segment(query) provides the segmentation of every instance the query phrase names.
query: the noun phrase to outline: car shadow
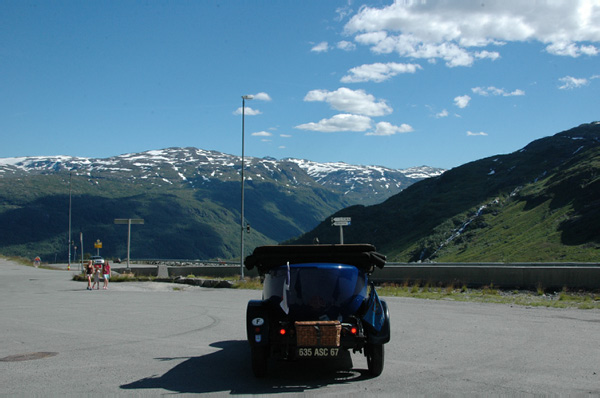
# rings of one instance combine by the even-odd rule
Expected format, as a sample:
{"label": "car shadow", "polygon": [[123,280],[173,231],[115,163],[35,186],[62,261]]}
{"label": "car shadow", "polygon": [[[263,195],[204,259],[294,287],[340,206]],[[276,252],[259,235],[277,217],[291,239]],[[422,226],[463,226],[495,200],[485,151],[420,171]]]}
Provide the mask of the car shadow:
{"label": "car shadow", "polygon": [[[317,389],[329,385],[352,383],[370,378],[367,369],[352,369],[352,359],[350,353],[338,359],[305,360],[292,362],[270,360],[268,377],[255,379],[251,369],[250,349],[247,340],[233,340],[213,343],[209,346],[220,348],[220,350],[209,354],[197,357],[189,357],[161,376],[152,376],[119,386],[126,390],[162,389],[179,393],[207,393],[228,392],[232,394],[263,394],[301,392]],[[162,361],[180,360],[184,358],[156,358]]]}

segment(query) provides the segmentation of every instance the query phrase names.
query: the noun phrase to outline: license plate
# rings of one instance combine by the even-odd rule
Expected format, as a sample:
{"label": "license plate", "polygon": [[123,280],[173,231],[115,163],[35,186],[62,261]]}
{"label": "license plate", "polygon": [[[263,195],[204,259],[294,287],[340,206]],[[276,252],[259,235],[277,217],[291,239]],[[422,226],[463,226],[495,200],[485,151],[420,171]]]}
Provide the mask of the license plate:
{"label": "license plate", "polygon": [[301,358],[326,358],[337,357],[340,352],[340,348],[336,347],[301,347],[297,349],[297,356]]}

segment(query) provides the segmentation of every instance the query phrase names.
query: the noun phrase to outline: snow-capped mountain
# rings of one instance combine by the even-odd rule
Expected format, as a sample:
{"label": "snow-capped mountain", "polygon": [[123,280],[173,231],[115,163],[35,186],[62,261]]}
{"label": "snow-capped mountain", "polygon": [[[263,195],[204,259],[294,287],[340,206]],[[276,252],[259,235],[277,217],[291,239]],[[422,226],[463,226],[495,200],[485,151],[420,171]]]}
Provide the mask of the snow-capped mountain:
{"label": "snow-capped mountain", "polygon": [[[241,158],[234,155],[188,147],[189,148],[172,148],[127,154],[102,159],[62,156],[0,158],[0,178],[13,177],[40,174],[51,174],[69,171],[79,176],[87,176],[91,179],[98,177],[106,179],[121,179],[133,184],[148,184],[156,186],[171,185],[195,187],[204,186],[212,181],[236,181],[240,179]],[[248,156],[245,160],[245,173],[248,181],[275,181],[291,188],[298,185],[309,186],[316,184],[343,194],[350,204],[372,204],[380,202],[399,192],[418,180],[442,174],[446,170],[424,166],[401,170],[392,169],[379,166],[366,166],[352,165],[341,162],[331,163],[320,163],[306,160],[292,159],[254,158]]]}
{"label": "snow-capped mountain", "polygon": [[392,169],[380,166],[349,165],[343,162],[321,163],[306,160],[286,159],[285,161],[296,164],[318,183],[325,187],[337,190],[350,197],[355,197],[364,204],[374,204],[382,201],[406,188],[416,181],[442,174],[445,170],[426,166],[416,167],[404,170]]}
{"label": "snow-capped mountain", "polygon": [[[194,148],[170,148],[122,155],[101,159],[63,156],[0,158],[0,225],[0,254],[49,257],[58,253],[65,262],[64,241],[69,231],[67,220],[72,219],[73,229],[88,237],[83,249],[89,253],[93,250],[89,239],[100,239],[104,243],[102,255],[124,257],[126,248],[122,230],[113,225],[113,219],[128,217],[145,219],[145,223],[132,238],[132,256],[140,258],[239,258],[241,157]],[[370,166],[354,166],[341,163],[327,164],[292,159],[252,158],[245,158],[245,223],[252,225],[251,233],[247,234],[246,249],[287,240],[306,232],[333,213],[351,205],[378,203],[429,174],[414,174],[415,170],[406,171]],[[442,170],[424,170],[436,176]],[[72,218],[68,213],[72,201]]]}

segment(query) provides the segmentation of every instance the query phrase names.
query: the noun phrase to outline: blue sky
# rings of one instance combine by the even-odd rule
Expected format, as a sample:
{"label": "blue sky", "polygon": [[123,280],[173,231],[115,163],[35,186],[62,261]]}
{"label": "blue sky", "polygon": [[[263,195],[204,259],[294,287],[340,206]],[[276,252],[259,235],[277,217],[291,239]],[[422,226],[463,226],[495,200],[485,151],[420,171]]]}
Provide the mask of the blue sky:
{"label": "blue sky", "polygon": [[600,119],[600,1],[593,0],[389,1],[48,1],[4,0],[0,4],[0,157],[65,155],[97,158],[170,147],[194,147],[241,155],[241,95],[256,96],[245,105],[246,156],[304,159],[403,168],[422,165],[450,168],[484,157],[516,151],[533,140]]}

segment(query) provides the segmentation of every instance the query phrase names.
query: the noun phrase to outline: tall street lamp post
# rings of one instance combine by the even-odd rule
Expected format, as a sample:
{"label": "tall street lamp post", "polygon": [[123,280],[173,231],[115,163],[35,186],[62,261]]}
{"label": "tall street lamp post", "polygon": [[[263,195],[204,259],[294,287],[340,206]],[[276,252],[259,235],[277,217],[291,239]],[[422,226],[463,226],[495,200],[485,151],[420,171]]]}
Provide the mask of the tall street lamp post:
{"label": "tall street lamp post", "polygon": [[71,233],[71,220],[72,214],[71,216],[72,194],[72,189],[71,184],[72,176],[72,172],[70,172],[69,175],[69,216],[68,237],[68,249],[69,247],[68,256],[68,264],[67,269],[70,270],[71,264],[71,250],[72,246]]}
{"label": "tall street lamp post", "polygon": [[245,133],[244,135],[245,123],[245,101],[254,99],[252,95],[243,95],[242,98],[242,147],[241,170],[241,235],[241,241],[240,262],[241,278],[244,279],[244,238],[245,228],[244,224],[245,220],[244,213],[244,166],[245,168],[244,159],[244,141]]}

